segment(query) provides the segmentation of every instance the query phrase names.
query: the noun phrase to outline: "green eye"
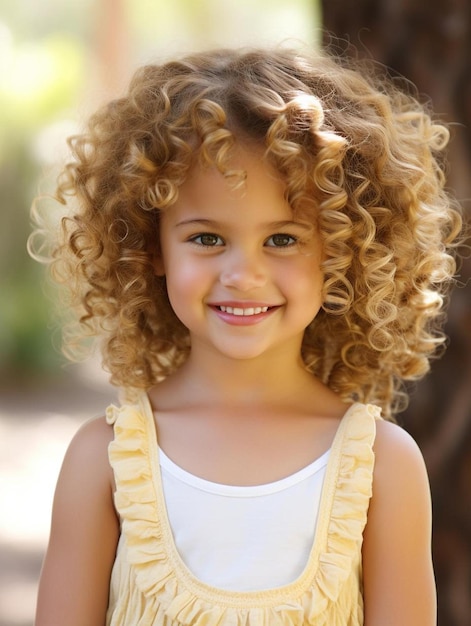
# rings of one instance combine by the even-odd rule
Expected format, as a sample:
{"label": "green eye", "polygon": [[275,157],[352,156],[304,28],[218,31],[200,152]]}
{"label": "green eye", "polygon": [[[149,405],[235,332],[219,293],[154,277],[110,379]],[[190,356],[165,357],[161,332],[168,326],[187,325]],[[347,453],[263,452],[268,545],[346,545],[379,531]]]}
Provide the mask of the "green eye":
{"label": "green eye", "polygon": [[213,247],[223,245],[223,241],[220,237],[214,234],[210,233],[202,233],[191,238],[192,242],[202,246],[209,247]]}
{"label": "green eye", "polygon": [[273,247],[287,247],[293,245],[297,243],[297,239],[291,235],[285,234],[279,233],[281,234],[276,234],[272,236],[267,240],[266,245]]}

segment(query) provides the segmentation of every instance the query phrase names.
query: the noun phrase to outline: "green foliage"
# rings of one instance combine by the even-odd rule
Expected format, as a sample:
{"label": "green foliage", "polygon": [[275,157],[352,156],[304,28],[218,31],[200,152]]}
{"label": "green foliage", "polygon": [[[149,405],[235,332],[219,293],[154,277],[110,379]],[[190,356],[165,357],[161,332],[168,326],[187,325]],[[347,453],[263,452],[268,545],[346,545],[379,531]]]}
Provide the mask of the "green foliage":
{"label": "green foliage", "polygon": [[58,369],[60,358],[53,348],[51,339],[49,306],[42,289],[44,271],[27,255],[26,242],[30,232],[29,210],[45,165],[39,154],[39,140],[50,124],[68,116],[68,110],[78,98],[80,85],[83,81],[84,50],[78,40],[60,33],[53,33],[34,40],[15,42],[6,25],[0,25],[0,44],[2,55],[0,70],[0,109],[2,113],[0,128],[0,373],[3,379],[25,372],[38,373]]}

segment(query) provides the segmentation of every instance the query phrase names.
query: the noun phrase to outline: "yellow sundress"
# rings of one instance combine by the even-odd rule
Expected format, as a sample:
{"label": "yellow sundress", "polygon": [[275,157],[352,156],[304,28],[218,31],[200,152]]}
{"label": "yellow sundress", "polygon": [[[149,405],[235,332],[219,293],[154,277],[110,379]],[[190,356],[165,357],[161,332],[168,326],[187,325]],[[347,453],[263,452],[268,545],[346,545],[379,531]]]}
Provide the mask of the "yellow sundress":
{"label": "yellow sundress", "polygon": [[[106,626],[363,626],[362,572],[361,559],[362,537],[371,495],[374,460],[373,446],[380,409],[373,405],[353,404],[342,419],[333,442],[325,476],[315,537],[308,561],[302,574],[293,582],[277,588],[255,592],[238,592],[222,590],[201,582],[188,570],[177,551],[167,517],[160,473],[157,437],[153,413],[146,392],[135,392],[133,397],[119,407],[111,406],[107,409],[107,421],[114,426],[115,436],[109,447],[109,456],[116,480],[115,504],[121,520],[121,533],[111,579]],[[187,518],[191,524],[191,509]]]}

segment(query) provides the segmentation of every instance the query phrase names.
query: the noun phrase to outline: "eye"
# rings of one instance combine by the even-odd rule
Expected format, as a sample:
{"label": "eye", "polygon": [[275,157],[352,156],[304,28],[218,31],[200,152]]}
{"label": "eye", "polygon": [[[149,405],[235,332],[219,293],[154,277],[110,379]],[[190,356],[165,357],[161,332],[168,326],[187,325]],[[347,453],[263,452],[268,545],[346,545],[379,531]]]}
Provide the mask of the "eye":
{"label": "eye", "polygon": [[212,233],[201,233],[190,238],[189,241],[198,245],[206,247],[214,247],[224,245],[223,240],[219,236]]}
{"label": "eye", "polygon": [[280,233],[271,236],[266,242],[266,245],[270,247],[288,247],[294,245],[298,242],[297,238],[291,235],[287,234]]}

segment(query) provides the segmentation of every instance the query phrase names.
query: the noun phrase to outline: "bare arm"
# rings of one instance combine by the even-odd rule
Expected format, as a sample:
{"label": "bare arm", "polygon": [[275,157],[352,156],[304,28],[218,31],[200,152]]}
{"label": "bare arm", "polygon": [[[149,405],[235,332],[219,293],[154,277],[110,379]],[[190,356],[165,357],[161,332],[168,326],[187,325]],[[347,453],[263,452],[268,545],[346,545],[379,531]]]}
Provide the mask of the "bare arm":
{"label": "bare arm", "polygon": [[40,580],[35,626],[104,626],[107,606],[110,576],[119,535],[119,526],[112,499],[112,472],[108,462],[107,447],[112,437],[112,428],[102,419],[88,422],[75,436],[66,454],[57,485],[54,501],[50,540]]}
{"label": "bare arm", "polygon": [[365,626],[436,626],[436,594],[431,555],[431,507],[429,483],[422,456],[417,446],[410,436],[399,427],[389,423],[379,423],[375,446],[376,458],[372,497],[364,537],[363,556],[365,611]]}

